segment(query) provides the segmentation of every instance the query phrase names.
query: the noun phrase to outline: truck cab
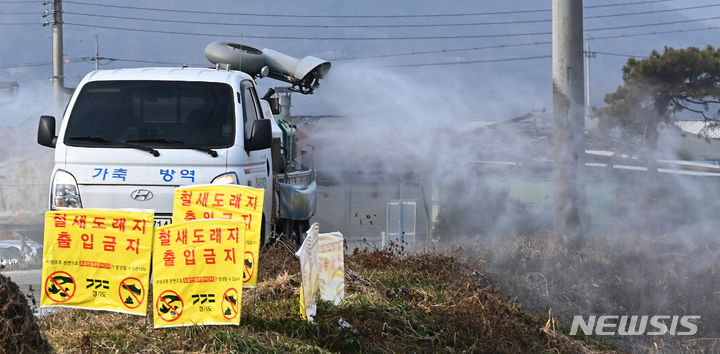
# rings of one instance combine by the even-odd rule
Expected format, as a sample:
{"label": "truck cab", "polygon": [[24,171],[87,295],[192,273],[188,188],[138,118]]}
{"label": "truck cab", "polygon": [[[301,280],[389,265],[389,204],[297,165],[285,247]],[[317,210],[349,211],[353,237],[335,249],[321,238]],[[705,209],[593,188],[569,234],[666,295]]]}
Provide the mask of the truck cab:
{"label": "truck cab", "polygon": [[[59,131],[55,136],[56,119],[50,116],[41,117],[38,130],[38,143],[55,149],[55,162],[51,177],[49,210],[76,208],[111,209],[151,209],[155,211],[155,226],[171,223],[174,188],[190,184],[239,184],[266,190],[263,217],[263,236],[275,230],[295,234],[297,242],[301,231],[315,211],[315,186],[313,170],[279,171],[272,166],[287,165],[287,161],[273,163],[273,155],[276,159],[284,157],[271,147],[280,145],[273,138],[273,126],[279,128],[255,89],[255,77],[270,76],[296,85],[301,93],[312,93],[329,68],[329,63],[313,57],[298,60],[275,51],[224,42],[213,42],[206,49],[206,56],[217,68],[143,68],[94,71],[86,75],[74,92],[63,115]],[[242,71],[234,66],[238,59],[247,61]]]}
{"label": "truck cab", "polygon": [[[55,147],[55,165],[52,173],[49,210],[72,208],[134,208],[155,210],[157,226],[170,222],[174,189],[180,185],[212,183],[233,183],[266,189],[267,199],[272,195],[271,172],[270,150],[271,138],[270,122],[263,124],[259,99],[252,78],[243,72],[182,68],[148,68],[99,71],[88,74],[78,86],[64,114],[57,139],[51,130],[41,128],[54,126],[52,117],[42,117],[37,141]],[[271,204],[267,203],[265,213],[269,216]]]}

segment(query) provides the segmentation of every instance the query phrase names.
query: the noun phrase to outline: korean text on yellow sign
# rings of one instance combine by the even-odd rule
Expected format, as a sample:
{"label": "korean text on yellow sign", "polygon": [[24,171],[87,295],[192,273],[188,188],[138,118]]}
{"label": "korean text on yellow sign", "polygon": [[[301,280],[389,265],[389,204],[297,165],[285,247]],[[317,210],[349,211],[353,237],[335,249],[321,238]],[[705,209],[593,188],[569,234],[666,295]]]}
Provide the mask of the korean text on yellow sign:
{"label": "korean text on yellow sign", "polygon": [[255,287],[257,283],[260,243],[260,237],[262,225],[264,190],[250,187],[235,185],[196,185],[187,187],[180,187],[175,190],[173,206],[173,222],[188,221],[202,219],[227,219],[243,221],[246,225],[246,239],[244,259],[243,286],[248,287]]}
{"label": "korean text on yellow sign", "polygon": [[155,328],[201,324],[239,324],[242,289],[243,256],[245,248],[245,224],[241,221],[211,219],[176,223],[155,229],[155,238],[153,250],[153,296],[154,324]]}
{"label": "korean text on yellow sign", "polygon": [[142,315],[146,314],[154,215],[151,211],[137,211],[82,209],[51,211],[45,213],[45,223],[43,256],[41,306],[61,306],[114,311]]}

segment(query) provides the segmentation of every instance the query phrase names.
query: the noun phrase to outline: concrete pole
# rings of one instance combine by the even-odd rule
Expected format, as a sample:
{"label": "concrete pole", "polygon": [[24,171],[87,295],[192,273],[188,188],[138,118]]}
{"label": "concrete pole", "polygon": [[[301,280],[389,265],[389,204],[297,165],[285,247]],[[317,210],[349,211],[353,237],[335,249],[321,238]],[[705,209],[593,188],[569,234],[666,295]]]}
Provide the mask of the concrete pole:
{"label": "concrete pole", "polygon": [[583,17],[582,0],[553,0],[552,11],[553,35],[553,112],[554,116],[553,131],[554,189],[554,236],[582,237],[583,233],[582,218],[583,220],[585,186],[582,177],[585,144],[584,133],[584,122]]}
{"label": "concrete pole", "polygon": [[586,47],[584,54],[585,60],[585,71],[586,75],[585,80],[585,117],[589,117],[590,113],[591,106],[590,87],[590,57],[591,59],[590,43],[589,39],[585,39]]}
{"label": "concrete pole", "polygon": [[99,70],[99,43],[98,36],[96,33],[95,38],[95,45],[96,43],[95,50],[95,69],[96,71]]}
{"label": "concrete pole", "polygon": [[61,115],[64,108],[65,95],[64,90],[64,74],[63,51],[62,15],[62,0],[53,0],[53,89],[55,109]]}

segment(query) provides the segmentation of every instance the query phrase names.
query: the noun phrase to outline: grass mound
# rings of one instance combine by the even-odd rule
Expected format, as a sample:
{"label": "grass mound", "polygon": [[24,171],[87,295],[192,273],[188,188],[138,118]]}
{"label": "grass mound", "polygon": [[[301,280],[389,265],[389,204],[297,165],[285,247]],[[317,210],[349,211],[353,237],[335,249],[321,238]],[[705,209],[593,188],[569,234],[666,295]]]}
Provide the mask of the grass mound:
{"label": "grass mound", "polygon": [[151,315],[146,318],[122,314],[65,309],[54,312],[41,319],[41,327],[55,349],[60,352],[93,350],[104,352],[162,352],[179,351],[202,352],[254,351],[307,352],[426,352],[449,351],[491,352],[580,352],[611,350],[597,341],[571,339],[554,329],[554,321],[525,313],[518,304],[501,297],[494,288],[485,285],[480,274],[449,256],[425,254],[402,256],[389,251],[357,251],[346,257],[346,299],[339,307],[320,300],[314,323],[308,324],[299,317],[298,309],[300,276],[299,263],[292,248],[279,243],[261,253],[260,272],[261,277],[258,288],[244,291],[241,326],[202,326],[153,330]]}
{"label": "grass mound", "polygon": [[27,298],[20,291],[17,285],[4,275],[0,275],[0,352],[11,353],[44,353],[49,352],[51,348],[48,343],[42,335],[38,326],[33,317],[33,313],[28,304]]}

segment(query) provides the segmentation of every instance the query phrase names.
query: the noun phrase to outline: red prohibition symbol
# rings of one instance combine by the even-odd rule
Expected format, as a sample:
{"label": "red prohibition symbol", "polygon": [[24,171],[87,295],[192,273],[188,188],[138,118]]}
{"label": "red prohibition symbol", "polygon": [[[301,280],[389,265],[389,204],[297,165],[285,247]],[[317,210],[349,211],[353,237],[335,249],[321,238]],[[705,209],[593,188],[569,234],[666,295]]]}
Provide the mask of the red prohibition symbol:
{"label": "red prohibition symbol", "polygon": [[221,311],[223,311],[223,317],[229,320],[233,320],[239,314],[240,304],[238,292],[235,288],[229,288],[224,294],[221,303]]}
{"label": "red prohibition symbol", "polygon": [[76,285],[74,278],[69,273],[62,271],[57,271],[50,274],[45,281],[45,292],[48,298],[54,302],[61,303],[68,301],[75,295]]}
{"label": "red prohibition symbol", "polygon": [[138,307],[143,304],[145,297],[145,291],[144,286],[140,280],[134,277],[128,277],[121,281],[118,291],[119,292],[120,300],[124,306],[130,309],[134,309]]}
{"label": "red prohibition symbol", "polygon": [[254,274],[255,264],[254,254],[253,253],[249,251],[245,251],[244,264],[243,263],[244,268],[243,277],[243,283],[245,283],[249,282],[253,275]]}
{"label": "red prohibition symbol", "polygon": [[184,303],[179,294],[171,290],[166,290],[159,295],[155,305],[158,316],[163,320],[167,322],[172,322],[178,319],[182,314],[184,307]]}

